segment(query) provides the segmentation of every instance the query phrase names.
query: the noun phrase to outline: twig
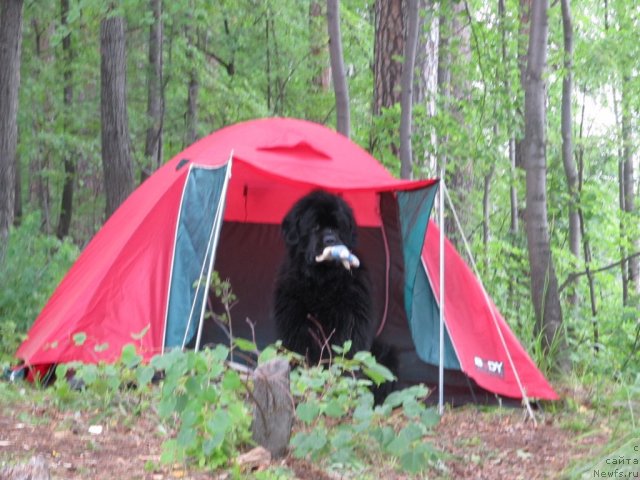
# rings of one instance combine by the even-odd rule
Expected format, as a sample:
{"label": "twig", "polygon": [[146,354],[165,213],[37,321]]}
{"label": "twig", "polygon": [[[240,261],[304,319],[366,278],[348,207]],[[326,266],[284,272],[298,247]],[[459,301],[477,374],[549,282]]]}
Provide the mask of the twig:
{"label": "twig", "polygon": [[640,252],[636,252],[615,262],[596,269],[590,269],[578,272],[575,272],[568,275],[566,280],[563,282],[559,288],[559,293],[577,278],[589,274],[593,274],[600,273],[607,270],[617,267],[626,262],[636,257],[640,257]]}

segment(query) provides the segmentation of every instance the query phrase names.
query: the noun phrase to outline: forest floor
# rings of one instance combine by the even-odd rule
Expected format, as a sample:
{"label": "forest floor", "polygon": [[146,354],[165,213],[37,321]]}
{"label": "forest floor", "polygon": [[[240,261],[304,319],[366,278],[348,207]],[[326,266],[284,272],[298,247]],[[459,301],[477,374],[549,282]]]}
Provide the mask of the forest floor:
{"label": "forest floor", "polygon": [[[616,434],[612,419],[606,419],[587,407],[581,405],[569,414],[556,407],[554,412],[536,411],[537,425],[528,420],[525,409],[467,406],[446,411],[430,440],[443,454],[441,464],[421,476],[406,475],[388,466],[381,466],[379,471],[362,476],[323,470],[316,464],[290,456],[278,462],[263,464],[258,468],[270,467],[286,473],[262,478],[293,478],[318,480],[347,478],[404,479],[424,478],[449,479],[538,479],[581,478],[582,473],[570,474],[565,472],[589,469],[607,450],[611,437]],[[9,465],[23,464],[36,457],[41,457],[54,479],[148,479],[157,480],[185,478],[222,480],[236,478],[225,472],[204,473],[195,466],[167,466],[160,462],[161,444],[166,437],[161,431],[151,409],[137,417],[128,416],[125,412],[116,412],[107,419],[98,410],[76,411],[60,410],[51,402],[33,402],[28,394],[0,400],[0,478]],[[255,478],[248,473],[241,478]]]}

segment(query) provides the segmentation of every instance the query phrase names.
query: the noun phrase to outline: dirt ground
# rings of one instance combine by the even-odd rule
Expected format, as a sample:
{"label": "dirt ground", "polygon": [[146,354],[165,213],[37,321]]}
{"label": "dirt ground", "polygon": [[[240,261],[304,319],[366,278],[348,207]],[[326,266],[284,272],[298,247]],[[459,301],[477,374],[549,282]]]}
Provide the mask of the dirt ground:
{"label": "dirt ground", "polygon": [[[45,461],[53,479],[145,479],[158,480],[184,478],[195,479],[228,479],[230,475],[223,473],[206,473],[185,470],[183,466],[169,467],[160,463],[161,444],[164,438],[155,422],[143,416],[130,424],[123,423],[121,415],[119,421],[103,421],[98,425],[94,425],[95,412],[65,412],[26,405],[9,409],[0,403],[0,477],[5,466],[25,463],[36,456]],[[578,435],[561,426],[559,421],[551,415],[538,413],[538,426],[526,420],[524,411],[517,409],[483,409],[476,407],[465,407],[447,411],[437,427],[431,440],[438,448],[447,454],[443,465],[427,477],[429,478],[475,479],[479,480],[508,479],[552,479],[563,478],[561,472],[581,459],[586,463],[608,441],[609,433],[605,431],[586,435]],[[301,479],[325,480],[343,478],[336,474],[323,472],[309,462],[288,458],[279,462]],[[381,473],[380,479],[400,479],[414,478],[390,471]]]}

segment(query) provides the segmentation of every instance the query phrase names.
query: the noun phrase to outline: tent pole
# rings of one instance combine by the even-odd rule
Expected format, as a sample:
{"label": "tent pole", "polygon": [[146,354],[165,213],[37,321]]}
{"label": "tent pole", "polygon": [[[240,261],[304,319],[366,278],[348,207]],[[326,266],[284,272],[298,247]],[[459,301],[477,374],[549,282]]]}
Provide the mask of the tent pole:
{"label": "tent pole", "polygon": [[448,192],[443,182],[441,185],[441,191],[445,194],[455,220],[457,227],[462,239],[473,270],[481,287],[484,299],[490,312],[495,327],[507,356],[517,384],[520,390],[522,396],[522,400],[533,423],[537,426],[537,421],[535,416],[525,389],[522,383],[514,362],[496,318],[495,313],[488,294],[481,279],[479,272],[470,248],[460,222]]}
{"label": "tent pole", "polygon": [[438,389],[439,393],[438,406],[439,413],[442,415],[444,412],[444,317],[445,299],[444,290],[445,286],[444,279],[444,232],[445,228],[444,211],[444,168],[441,169],[439,196],[439,213],[440,227],[439,250],[439,257],[440,261],[439,266],[439,354],[439,382]]}
{"label": "tent pole", "polygon": [[[195,351],[199,351],[201,340],[205,313],[207,304],[206,297],[209,291],[211,278],[222,225],[224,214],[224,206],[226,202],[227,189],[231,175],[232,161],[234,152],[232,150],[228,161],[225,179],[221,195],[212,229],[213,241],[207,274],[205,282],[205,296],[202,303],[195,346]],[[233,362],[233,353],[231,344],[230,349],[230,358]]]}

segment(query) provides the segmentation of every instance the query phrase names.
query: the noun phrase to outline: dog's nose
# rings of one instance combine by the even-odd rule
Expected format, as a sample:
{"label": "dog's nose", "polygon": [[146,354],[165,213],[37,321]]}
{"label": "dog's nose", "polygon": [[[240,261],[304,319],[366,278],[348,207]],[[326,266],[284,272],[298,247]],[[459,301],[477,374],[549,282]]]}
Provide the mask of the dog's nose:
{"label": "dog's nose", "polygon": [[332,246],[337,244],[337,236],[331,231],[329,231],[324,233],[323,238],[323,244],[326,246]]}

